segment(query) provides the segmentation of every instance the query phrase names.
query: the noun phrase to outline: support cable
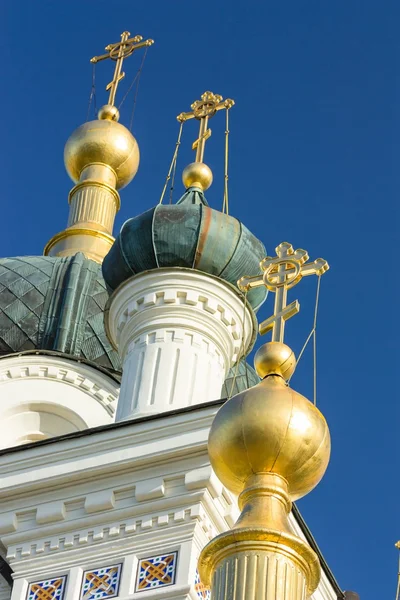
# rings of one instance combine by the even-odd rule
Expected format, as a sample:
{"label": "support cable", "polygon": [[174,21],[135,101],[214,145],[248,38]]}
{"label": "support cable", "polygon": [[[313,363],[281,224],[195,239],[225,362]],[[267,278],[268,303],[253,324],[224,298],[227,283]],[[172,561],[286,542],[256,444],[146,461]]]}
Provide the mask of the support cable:
{"label": "support cable", "polygon": [[135,83],[139,75],[139,71],[138,70],[130,85],[128,89],[124,95],[118,107],[118,110],[120,110],[125,100],[131,91],[133,86]]}
{"label": "support cable", "polygon": [[[318,276],[317,280],[316,297],[315,303],[313,325],[311,330],[307,337],[296,362],[297,367],[309,342],[312,337],[313,339],[313,384],[314,402],[315,406],[317,402],[317,371],[316,367],[317,355],[317,345],[316,340],[317,322],[319,302],[321,276]],[[288,385],[289,385],[291,378],[287,381]]]}
{"label": "support cable", "polygon": [[[228,398],[229,399],[232,397],[234,388],[236,381],[241,360],[244,358],[245,348],[244,349],[245,337],[245,319],[247,304],[247,298],[248,290],[246,290],[244,294],[243,312],[242,327],[242,339],[238,357],[235,367],[234,376],[232,382],[231,389]],[[247,370],[246,368],[247,384],[248,382],[248,377]]]}
{"label": "support cable", "polygon": [[225,152],[224,175],[224,192],[222,212],[228,215],[229,213],[228,190],[228,178],[229,180],[228,171],[229,145],[229,109],[227,106],[226,111],[226,117],[225,140]]}
{"label": "support cable", "polygon": [[88,121],[90,116],[90,112],[92,101],[94,101],[94,107],[95,117],[97,112],[96,99],[96,92],[95,73],[95,69],[96,65],[97,64],[93,63],[92,74],[92,84],[89,98],[87,116],[86,121]]}
{"label": "support cable", "polygon": [[172,204],[173,195],[175,180],[177,164],[177,157],[176,157],[173,168],[172,173],[170,190],[169,197],[169,204]]}
{"label": "support cable", "polygon": [[135,111],[137,99],[139,88],[139,86],[141,75],[145,61],[147,54],[148,50],[147,46],[146,49],[143,55],[142,61],[137,74],[137,81],[135,94],[131,117],[130,122],[129,130],[132,131],[133,122],[134,118]]}
{"label": "support cable", "polygon": [[178,136],[175,148],[169,169],[163,189],[161,195],[159,202],[160,205],[163,201],[164,196],[169,182],[171,178],[171,174],[176,164],[179,148],[180,146],[183,127],[184,122],[181,122],[180,125]]}

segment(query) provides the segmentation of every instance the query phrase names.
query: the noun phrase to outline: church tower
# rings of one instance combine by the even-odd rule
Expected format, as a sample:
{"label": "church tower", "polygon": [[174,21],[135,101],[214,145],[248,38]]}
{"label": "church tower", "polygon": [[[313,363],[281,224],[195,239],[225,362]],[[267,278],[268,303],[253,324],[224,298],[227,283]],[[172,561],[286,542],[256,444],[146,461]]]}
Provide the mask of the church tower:
{"label": "church tower", "polygon": [[[207,91],[177,118],[180,124],[197,121],[200,129],[193,145],[196,159],[183,170],[183,194],[176,204],[151,203],[146,211],[126,221],[114,240],[113,223],[121,201],[119,192],[133,180],[139,165],[139,143],[122,123],[115,103],[125,58],[154,43],[124,31],[120,41],[107,46],[105,54],[92,58],[93,63],[114,61],[115,67],[107,104],[99,110],[97,119],[83,124],[68,139],[64,153],[65,166],[74,184],[69,196],[70,211],[67,227],[48,242],[43,255],[0,259],[0,457],[2,472],[0,491],[0,600],[102,600],[107,598],[202,600],[333,600],[349,598],[338,585],[293,501],[311,491],[323,476],[330,457],[329,429],[319,409],[288,385],[297,361],[284,340],[285,322],[300,310],[298,302],[287,303],[287,291],[307,275],[321,275],[329,268],[325,260],[308,261],[307,253],[283,242],[271,258],[262,243],[243,223],[228,213],[227,170],[223,211],[211,207],[205,195],[214,177],[205,161],[211,119],[229,115],[235,101]],[[260,333],[272,332],[272,341],[261,347],[256,356],[256,372],[246,361],[258,334],[257,313],[270,293],[276,299],[272,317],[260,323]]]}

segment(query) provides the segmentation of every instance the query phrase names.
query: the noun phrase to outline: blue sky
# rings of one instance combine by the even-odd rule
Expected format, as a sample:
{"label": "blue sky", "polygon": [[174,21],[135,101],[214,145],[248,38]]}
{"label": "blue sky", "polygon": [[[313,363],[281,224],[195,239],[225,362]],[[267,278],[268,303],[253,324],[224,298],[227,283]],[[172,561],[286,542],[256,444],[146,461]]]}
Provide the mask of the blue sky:
{"label": "blue sky", "polygon": [[[139,92],[133,128],[141,149],[141,165],[136,179],[121,193],[122,207],[116,221],[116,232],[124,221],[158,202],[174,147],[178,127],[175,117],[208,89],[237,101],[231,113],[230,182],[230,210],[264,242],[270,254],[282,240],[307,249],[312,259],[323,256],[332,267],[322,280],[318,340],[318,404],[330,424],[333,446],[330,466],[320,486],[298,504],[341,586],[359,592],[363,600],[394,597],[397,559],[394,543],[400,536],[399,512],[398,395],[395,376],[399,356],[397,306],[399,290],[395,264],[395,237],[398,233],[399,157],[399,29],[400,5],[393,0],[286,1],[190,3],[179,0],[145,2],[89,0],[58,2],[22,0],[4,5],[0,39],[2,59],[2,224],[0,256],[40,254],[48,239],[67,224],[69,180],[63,166],[63,145],[74,129],[85,121],[91,82],[90,56],[101,53],[105,45],[118,40],[123,29],[156,39],[148,53]],[[298,353],[311,326],[316,281],[309,277],[291,292],[290,300],[300,299],[302,312],[288,323],[286,340]],[[222,206],[224,120],[220,114],[212,121],[213,136],[207,145],[205,160],[214,169],[215,180],[207,195],[210,204],[218,209]],[[310,350],[305,355],[292,382],[294,388],[312,398],[312,366]],[[192,159],[191,144],[198,132],[193,121],[185,126],[177,173]],[[111,79],[112,64],[104,62],[97,66],[97,106],[106,102],[105,83]],[[125,62],[126,79],[121,85],[120,99],[141,64],[139,55]],[[129,124],[133,98],[131,94],[122,109],[121,123]],[[272,312],[271,298],[259,313],[264,319]],[[175,200],[183,190],[178,177]]]}

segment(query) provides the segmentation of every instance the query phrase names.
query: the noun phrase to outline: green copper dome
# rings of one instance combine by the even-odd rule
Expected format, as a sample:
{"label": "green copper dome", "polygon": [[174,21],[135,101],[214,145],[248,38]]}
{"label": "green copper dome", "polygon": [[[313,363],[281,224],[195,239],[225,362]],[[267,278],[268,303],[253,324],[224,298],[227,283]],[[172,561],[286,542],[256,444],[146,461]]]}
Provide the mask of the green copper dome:
{"label": "green copper dome", "polygon": [[[244,275],[261,273],[259,263],[266,255],[265,247],[239,220],[209,207],[202,191],[197,188],[189,188],[179,202],[175,205],[166,205],[160,204],[138,216],[125,222],[115,242],[103,263],[103,276],[109,288],[114,291],[120,284],[134,275],[144,271],[164,267],[181,267],[192,268],[218,277],[234,285]],[[266,289],[262,287],[249,291],[248,300],[255,310],[265,301]]]}
{"label": "green copper dome", "polygon": [[58,257],[30,256],[0,259],[0,356],[9,354],[35,350],[52,351],[83,358],[112,371],[121,371],[120,358],[107,339],[103,322],[104,308],[109,296],[102,276],[100,265],[79,253],[73,256],[62,258]]}

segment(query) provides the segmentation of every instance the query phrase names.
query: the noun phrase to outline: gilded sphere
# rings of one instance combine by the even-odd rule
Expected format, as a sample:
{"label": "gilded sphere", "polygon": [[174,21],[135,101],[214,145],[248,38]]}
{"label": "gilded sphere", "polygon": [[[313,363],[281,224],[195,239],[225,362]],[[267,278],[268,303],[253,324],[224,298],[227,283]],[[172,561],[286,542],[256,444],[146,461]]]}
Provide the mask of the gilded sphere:
{"label": "gilded sphere", "polygon": [[105,164],[112,168],[116,175],[117,180],[116,185],[117,189],[123,188],[132,180],[138,170],[140,155],[136,140],[126,127],[115,121],[106,119],[87,122],[74,131],[67,142],[64,151],[64,160],[67,172],[74,182],[78,182],[83,169],[91,164],[98,163]]}
{"label": "gilded sphere", "polygon": [[256,353],[254,360],[255,369],[260,378],[263,378],[271,374],[280,375],[286,380],[288,380],[294,372],[296,365],[296,358],[290,347],[281,342],[276,342],[272,341],[261,346]]}
{"label": "gilded sphere", "polygon": [[213,175],[211,170],[205,163],[199,162],[195,162],[188,165],[184,170],[182,175],[182,179],[183,183],[186,188],[193,187],[199,187],[204,191],[208,189],[211,185],[213,180]]}
{"label": "gilded sphere", "polygon": [[328,426],[321,412],[304,397],[287,386],[281,377],[270,376],[255,386],[231,398],[218,412],[211,427],[208,444],[209,455],[213,469],[220,480],[229,490],[238,495],[246,488],[246,482],[250,476],[260,473],[274,473],[286,479],[288,483],[291,499],[295,500],[307,494],[316,486],[323,476],[328,465],[330,454],[330,436]]}
{"label": "gilded sphere", "polygon": [[116,106],[107,104],[100,108],[98,112],[98,119],[101,120],[108,120],[119,121],[120,114],[118,109]]}

